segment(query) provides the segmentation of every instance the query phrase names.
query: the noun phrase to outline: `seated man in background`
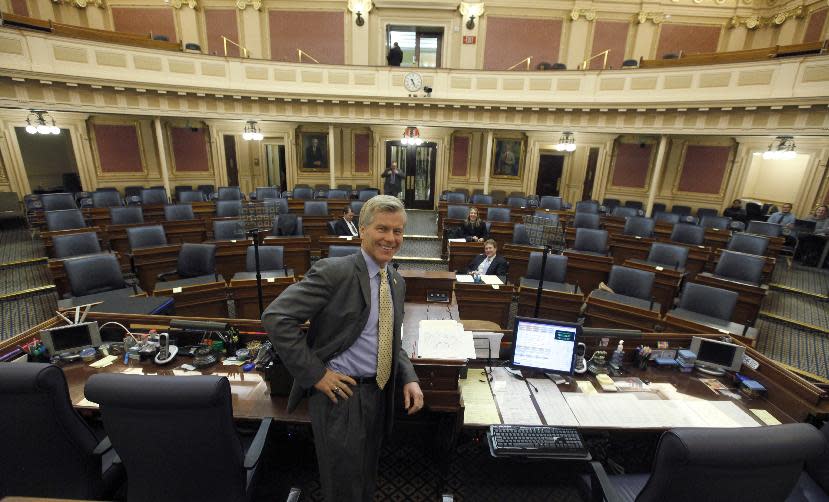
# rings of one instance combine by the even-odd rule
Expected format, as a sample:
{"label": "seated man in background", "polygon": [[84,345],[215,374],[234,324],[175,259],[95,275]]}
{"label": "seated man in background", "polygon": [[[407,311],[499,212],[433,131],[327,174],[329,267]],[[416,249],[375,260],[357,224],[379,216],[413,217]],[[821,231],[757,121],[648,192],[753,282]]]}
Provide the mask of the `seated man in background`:
{"label": "seated man in background", "polygon": [[829,236],[829,207],[826,205],[820,205],[815,209],[814,213],[806,218],[807,221],[815,222],[815,228],[812,234],[802,235],[799,238],[800,242],[798,252],[801,261],[804,265],[811,266],[818,266],[822,265],[818,261]]}
{"label": "seated man in background", "polygon": [[469,273],[474,276],[481,275],[495,275],[501,277],[506,276],[508,271],[508,264],[505,258],[497,255],[497,243],[492,239],[485,240],[484,253],[477,256],[471,261],[467,268]]}
{"label": "seated man in background", "polygon": [[735,199],[730,207],[726,208],[723,212],[723,216],[732,218],[732,220],[736,221],[740,221],[745,223],[747,219],[746,211],[742,206],[742,201],[739,199]]}
{"label": "seated man in background", "polygon": [[779,211],[772,214],[767,221],[769,223],[779,224],[787,228],[793,228],[796,219],[795,215],[791,213],[792,207],[792,203],[784,203]]}
{"label": "seated man in background", "polygon": [[462,236],[469,242],[483,242],[487,236],[487,232],[486,223],[478,217],[478,211],[475,207],[469,209],[469,213],[467,219],[462,226],[461,229]]}
{"label": "seated man in background", "polygon": [[359,233],[357,227],[357,223],[354,219],[354,213],[350,206],[346,206],[343,210],[343,217],[336,222],[335,227],[336,234],[339,236],[347,236],[358,237]]}

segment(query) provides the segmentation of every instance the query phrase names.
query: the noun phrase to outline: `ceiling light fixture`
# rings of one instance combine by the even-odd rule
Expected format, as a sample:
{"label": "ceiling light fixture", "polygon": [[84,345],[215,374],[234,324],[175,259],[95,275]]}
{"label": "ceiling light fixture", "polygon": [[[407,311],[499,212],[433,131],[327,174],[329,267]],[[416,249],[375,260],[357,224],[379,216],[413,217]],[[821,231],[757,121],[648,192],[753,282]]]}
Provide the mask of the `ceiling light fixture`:
{"label": "ceiling light fixture", "polygon": [[559,140],[559,143],[553,147],[556,151],[565,152],[572,152],[576,150],[576,145],[574,137],[572,132],[563,132]]}
{"label": "ceiling light fixture", "polygon": [[242,136],[244,140],[248,141],[252,140],[257,141],[261,141],[264,137],[260,130],[259,130],[257,126],[257,122],[251,120],[246,123]]}
{"label": "ceiling light fixture", "polygon": [[[25,129],[28,134],[52,134],[56,135],[60,134],[60,129],[56,126],[54,118],[46,111],[38,110],[31,110],[26,120],[27,125]],[[51,125],[47,124],[47,118],[51,121]]]}
{"label": "ceiling light fixture", "polygon": [[767,151],[762,154],[763,160],[789,160],[794,159],[797,155],[795,151],[796,146],[793,137],[789,136],[778,136],[776,139],[777,143],[776,148],[774,142],[770,143]]}
{"label": "ceiling light fixture", "polygon": [[423,143],[423,139],[421,139],[419,131],[417,127],[405,127],[403,135],[401,142],[404,146],[413,145],[418,146]]}

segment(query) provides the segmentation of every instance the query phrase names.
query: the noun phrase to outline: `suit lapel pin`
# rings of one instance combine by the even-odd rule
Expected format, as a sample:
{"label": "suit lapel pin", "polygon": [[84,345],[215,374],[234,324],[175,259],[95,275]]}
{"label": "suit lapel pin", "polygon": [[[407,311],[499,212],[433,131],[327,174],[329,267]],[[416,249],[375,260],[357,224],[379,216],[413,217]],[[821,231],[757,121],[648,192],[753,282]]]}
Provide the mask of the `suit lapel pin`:
{"label": "suit lapel pin", "polygon": [[397,283],[397,282],[396,278],[393,278],[393,282],[395,286]]}

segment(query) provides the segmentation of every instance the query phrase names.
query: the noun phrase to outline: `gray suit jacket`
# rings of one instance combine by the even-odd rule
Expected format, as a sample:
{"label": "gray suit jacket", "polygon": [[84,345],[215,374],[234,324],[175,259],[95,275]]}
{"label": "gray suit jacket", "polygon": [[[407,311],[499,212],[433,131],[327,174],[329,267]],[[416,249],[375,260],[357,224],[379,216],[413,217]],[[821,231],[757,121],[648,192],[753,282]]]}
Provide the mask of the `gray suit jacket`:
{"label": "gray suit jacket", "polygon": [[[297,405],[323,376],[327,362],[350,347],[360,335],[368,319],[370,307],[370,287],[366,263],[361,252],[344,257],[321,259],[309,270],[302,281],[290,286],[265,309],[262,320],[276,351],[295,380],[289,398],[287,411],[293,411]],[[402,348],[401,329],[404,312],[405,282],[395,269],[390,267],[391,290],[394,307],[393,371],[388,385],[387,418],[389,426],[393,413],[395,387],[418,380],[408,355]],[[299,328],[307,320],[311,321],[306,336]]]}

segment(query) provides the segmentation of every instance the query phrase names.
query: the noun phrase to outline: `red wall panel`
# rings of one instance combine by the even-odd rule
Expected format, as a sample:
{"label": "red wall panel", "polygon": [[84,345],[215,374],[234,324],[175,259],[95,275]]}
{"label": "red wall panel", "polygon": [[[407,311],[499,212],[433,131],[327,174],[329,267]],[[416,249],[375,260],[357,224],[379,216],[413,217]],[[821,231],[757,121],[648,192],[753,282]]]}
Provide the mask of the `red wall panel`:
{"label": "red wall panel", "polygon": [[696,25],[662,24],[660,30],[658,45],[655,58],[661,58],[668,53],[705,53],[716,52],[722,27],[710,25]]}
{"label": "red wall panel", "polygon": [[650,165],[653,147],[653,144],[644,144],[644,148],[639,144],[621,143],[617,143],[616,148],[616,156],[613,171],[612,185],[621,187],[642,188],[646,186],[647,177]]}
{"label": "red wall panel", "polygon": [[[224,56],[222,36],[224,36],[235,42],[240,44],[237,19],[237,9],[205,9],[205,25],[207,40],[207,50],[210,55]],[[228,42],[228,51],[227,55],[231,57],[239,57],[239,49]]]}
{"label": "red wall panel", "polygon": [[452,157],[451,176],[466,177],[468,173],[469,149],[470,137],[466,136],[454,136],[452,140]]}
{"label": "red wall panel", "polygon": [[189,128],[181,127],[173,127],[170,129],[171,147],[176,171],[180,172],[185,171],[209,171],[209,162],[207,150],[206,133],[205,129],[200,128],[193,131]]}
{"label": "red wall panel", "polygon": [[486,16],[486,35],[484,55],[484,70],[505,70],[523,59],[532,56],[532,67],[542,62],[554,63],[559,62],[560,43],[562,28],[562,19],[542,19],[514,18]]}
{"label": "red wall panel", "polygon": [[120,125],[97,124],[93,126],[95,137],[95,141],[102,173],[142,172],[140,145],[137,128],[132,125]]}
{"label": "red wall panel", "polygon": [[712,194],[718,194],[728,167],[728,163],[732,147],[726,146],[689,145],[686,149],[684,161],[681,170],[678,186],[678,191]]}
{"label": "red wall panel", "polygon": [[344,12],[304,11],[270,10],[268,13],[270,41],[270,56],[271,60],[298,62],[297,49],[300,49],[324,64],[344,64],[345,58],[344,27]]}
{"label": "red wall panel", "polygon": [[24,16],[30,16],[28,6],[26,0],[11,0],[12,12],[17,15]]}
{"label": "red wall panel", "polygon": [[366,133],[359,133],[354,135],[354,172],[366,173],[370,172],[370,134]]}
{"label": "red wall panel", "polygon": [[[626,49],[628,32],[630,25],[627,21],[620,22],[614,21],[596,21],[594,29],[591,56],[606,50],[610,49],[607,62],[608,67],[616,68],[620,68],[624,59]],[[599,57],[590,62],[590,69],[602,69],[603,58]]]}
{"label": "red wall panel", "polygon": [[137,8],[113,7],[112,11],[114,30],[124,32],[159,35],[165,35],[173,42],[178,41],[172,8]]}
{"label": "red wall panel", "polygon": [[823,31],[826,21],[828,9],[822,9],[812,13],[809,18],[806,29],[804,34],[803,43],[816,42],[821,41]]}

